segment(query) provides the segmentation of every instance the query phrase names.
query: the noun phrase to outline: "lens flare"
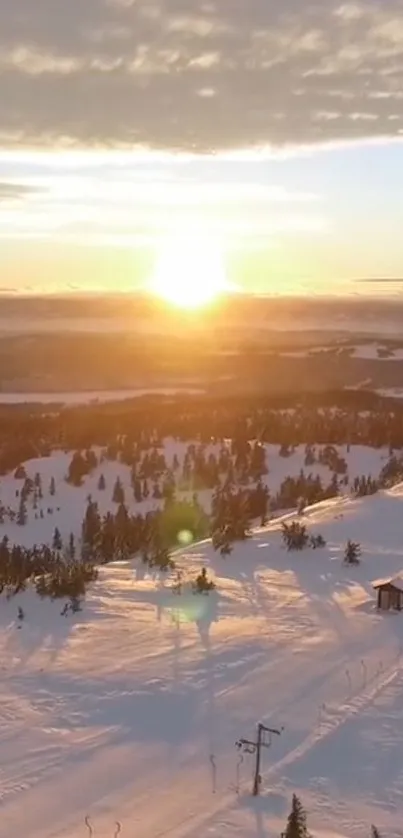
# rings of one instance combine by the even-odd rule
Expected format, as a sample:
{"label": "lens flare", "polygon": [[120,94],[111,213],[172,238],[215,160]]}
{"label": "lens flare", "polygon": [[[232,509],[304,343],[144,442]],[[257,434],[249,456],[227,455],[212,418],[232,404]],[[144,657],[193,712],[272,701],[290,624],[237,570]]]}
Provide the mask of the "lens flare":
{"label": "lens flare", "polygon": [[177,537],[178,543],[182,546],[189,546],[193,541],[193,535],[191,531],[189,530],[184,529],[179,532]]}

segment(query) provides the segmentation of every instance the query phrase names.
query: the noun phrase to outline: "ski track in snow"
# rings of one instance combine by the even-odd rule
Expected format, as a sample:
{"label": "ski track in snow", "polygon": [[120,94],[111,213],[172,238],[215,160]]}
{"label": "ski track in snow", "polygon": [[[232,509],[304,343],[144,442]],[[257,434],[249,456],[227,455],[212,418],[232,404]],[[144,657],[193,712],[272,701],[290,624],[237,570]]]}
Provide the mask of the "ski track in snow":
{"label": "ski track in snow", "polygon": [[[403,487],[358,500],[343,496],[307,509],[304,519],[312,532],[322,532],[327,541],[326,549],[295,554],[283,551],[279,520],[259,529],[225,561],[214,553],[208,541],[181,552],[176,558],[185,570],[207,564],[217,583],[217,596],[174,598],[158,579],[137,580],[133,566],[123,562],[100,568],[99,580],[90,588],[83,612],[67,619],[60,616],[61,603],[42,602],[29,590],[12,600],[0,602],[0,838],[86,838],[85,816],[90,815],[95,838],[112,838],[115,820],[122,822],[122,838],[270,838],[283,830],[293,790],[298,792],[308,807],[310,827],[315,835],[366,836],[373,821],[390,836],[402,835],[403,777],[399,754],[403,744],[403,708],[402,689],[403,614],[379,615],[374,608],[370,580],[403,570],[401,531]],[[27,473],[55,474],[61,513],[22,528],[4,523],[0,534],[47,540],[56,525],[68,533],[82,517],[83,501],[102,470],[107,474],[108,491],[98,497],[107,506],[119,464],[105,464],[77,491],[63,482],[68,456],[56,454],[46,460],[27,463]],[[235,793],[237,753],[234,745],[239,736],[252,737],[257,720],[285,730],[263,754],[262,795],[257,803],[250,798],[252,762],[246,755],[240,770],[240,796]],[[349,475],[379,471],[388,452],[352,448],[349,457]],[[272,488],[287,474],[298,474],[303,450],[284,461],[277,457],[274,445],[270,450],[268,484]],[[345,568],[341,560],[347,538],[360,540],[364,559],[358,568]],[[11,476],[1,479],[0,497],[14,499],[16,481]],[[27,617],[19,630],[16,613],[20,603]],[[213,795],[211,755],[216,764],[216,790]],[[171,442],[168,459],[177,448]]]}

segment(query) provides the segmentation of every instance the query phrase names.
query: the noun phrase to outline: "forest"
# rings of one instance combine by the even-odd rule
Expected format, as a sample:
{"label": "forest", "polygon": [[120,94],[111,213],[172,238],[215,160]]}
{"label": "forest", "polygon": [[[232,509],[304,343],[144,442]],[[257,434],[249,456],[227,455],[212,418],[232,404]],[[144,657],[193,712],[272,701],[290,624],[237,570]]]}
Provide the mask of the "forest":
{"label": "forest", "polygon": [[[65,482],[77,488],[98,468],[97,499],[88,495],[78,538],[74,531],[63,539],[56,525],[51,543],[26,547],[9,541],[7,534],[0,543],[0,590],[12,597],[32,581],[39,595],[55,598],[69,597],[71,610],[76,610],[89,582],[96,580],[98,566],[114,561],[138,558],[142,566],[160,574],[177,571],[173,553],[178,546],[178,534],[184,534],[186,544],[210,537],[214,548],[223,557],[229,557],[236,542],[248,539],[255,524],[264,526],[273,515],[289,509],[302,516],[305,507],[349,491],[355,498],[370,495],[403,479],[403,409],[374,398],[372,394],[341,393],[337,405],[336,394],[328,394],[326,400],[307,399],[279,404],[269,400],[182,398],[83,407],[47,412],[24,408],[3,409],[0,414],[0,468],[3,475],[12,472],[19,483],[17,511],[0,503],[0,524],[8,520],[22,528],[28,525],[27,506],[30,502],[36,520],[53,511],[41,507],[44,491],[41,475],[29,476],[23,464],[31,459],[48,457],[58,451],[70,452]],[[349,479],[347,461],[340,451],[341,444],[349,451],[351,446],[388,447],[389,455],[378,475],[362,474]],[[265,442],[278,445],[278,457],[286,462],[298,445],[304,445],[304,464],[298,475],[285,475],[275,492],[269,490],[264,478],[269,472]],[[320,532],[311,536],[297,519],[289,528],[286,524],[282,534],[287,549],[319,548],[325,545]],[[106,485],[104,470],[113,462],[124,464],[130,471],[130,486],[125,488],[117,476],[112,489]],[[187,444],[181,463],[176,454],[168,464],[163,448],[167,437]],[[193,583],[195,592],[206,593],[215,586],[204,567]],[[148,499],[158,502],[158,509],[130,511],[127,492],[136,505]],[[352,564],[359,558],[359,543],[346,544],[345,560]],[[199,501],[199,492],[211,491],[211,508],[207,511]],[[98,498],[110,492],[108,512],[100,513]],[[57,503],[55,481],[52,475],[48,489],[49,502]],[[316,465],[325,466],[332,476],[325,482],[314,469]],[[212,440],[217,446],[216,453],[206,451]]]}

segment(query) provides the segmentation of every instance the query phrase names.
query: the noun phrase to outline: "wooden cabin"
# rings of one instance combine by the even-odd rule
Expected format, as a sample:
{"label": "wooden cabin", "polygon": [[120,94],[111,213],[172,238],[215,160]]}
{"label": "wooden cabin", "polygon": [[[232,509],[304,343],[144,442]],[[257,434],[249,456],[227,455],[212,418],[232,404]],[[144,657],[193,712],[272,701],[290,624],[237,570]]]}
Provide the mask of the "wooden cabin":
{"label": "wooden cabin", "polygon": [[376,580],[372,584],[372,586],[377,593],[377,608],[384,611],[393,610],[399,611],[403,609],[403,575],[394,577]]}

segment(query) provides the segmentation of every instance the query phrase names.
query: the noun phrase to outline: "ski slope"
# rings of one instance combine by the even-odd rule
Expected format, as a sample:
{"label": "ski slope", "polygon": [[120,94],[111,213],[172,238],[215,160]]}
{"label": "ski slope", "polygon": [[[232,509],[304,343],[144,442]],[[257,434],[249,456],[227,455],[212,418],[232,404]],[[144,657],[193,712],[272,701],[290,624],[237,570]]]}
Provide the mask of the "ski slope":
{"label": "ski slope", "polygon": [[[61,603],[40,602],[30,591],[0,605],[0,838],[80,838],[86,836],[85,816],[90,816],[95,837],[113,836],[117,819],[122,825],[122,836],[133,838],[259,838],[279,835],[285,823],[293,790],[300,794],[308,811],[310,828],[316,836],[367,836],[372,822],[387,836],[403,835],[403,669],[403,614],[377,614],[370,580],[403,570],[403,486],[390,491],[360,500],[341,498],[308,509],[304,519],[313,533],[322,532],[328,543],[323,550],[286,553],[281,544],[280,521],[273,521],[225,560],[214,554],[208,541],[176,556],[185,574],[206,563],[217,582],[217,592],[207,597],[175,596],[159,578],[137,578],[135,566],[125,563],[102,567],[99,579],[90,589],[82,613],[66,618],[60,616]],[[261,799],[251,799],[252,758],[246,755],[237,775],[238,755],[233,743],[241,736],[252,738],[257,720],[284,730],[263,755]],[[358,568],[346,568],[341,562],[346,539],[360,540],[364,555]],[[19,630],[16,617],[20,605],[26,616]]]}

